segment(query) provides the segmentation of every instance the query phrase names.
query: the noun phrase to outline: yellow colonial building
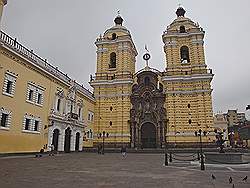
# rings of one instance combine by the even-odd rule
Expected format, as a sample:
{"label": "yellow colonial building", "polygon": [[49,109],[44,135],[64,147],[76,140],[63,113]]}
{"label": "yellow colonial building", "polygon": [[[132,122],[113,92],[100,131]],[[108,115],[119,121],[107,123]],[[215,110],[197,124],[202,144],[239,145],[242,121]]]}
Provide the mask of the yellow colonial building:
{"label": "yellow colonial building", "polygon": [[[88,90],[42,58],[2,31],[0,35],[0,118],[1,122],[0,129],[0,153],[34,152],[43,149],[47,150],[53,143],[56,151],[81,151],[83,147],[94,147],[104,142],[107,147],[120,147],[124,145],[133,148],[161,148],[167,144],[180,145],[194,145],[198,142],[197,132],[200,128],[203,133],[203,142],[212,143],[215,139],[214,134],[211,95],[212,91],[210,83],[213,77],[212,71],[206,67],[204,53],[204,32],[202,28],[190,19],[185,17],[185,10],[180,7],[176,11],[177,17],[167,28],[162,35],[164,50],[166,57],[166,68],[163,73],[149,66],[150,54],[146,53],[143,57],[146,62],[146,67],[139,71],[135,70],[137,51],[130,32],[123,24],[123,18],[119,15],[114,19],[115,25],[105,31],[103,35],[97,38],[95,43],[97,48],[97,66],[95,76],[91,76],[90,84],[93,88],[93,94]],[[7,0],[0,0],[0,12],[2,16],[3,6],[7,4]]]}
{"label": "yellow colonial building", "polygon": [[131,34],[127,28],[123,26],[123,18],[119,15],[114,19],[115,25],[109,29],[105,31],[104,35],[99,37],[96,41],[97,51],[97,68],[94,78],[93,76],[90,83],[94,90],[94,95],[96,99],[94,133],[95,131],[94,145],[102,142],[104,137],[107,145],[114,147],[124,145],[135,148],[155,147],[159,148],[164,146],[168,142],[172,144],[192,145],[198,142],[197,132],[200,128],[204,136],[203,141],[209,143],[215,141],[213,123],[212,103],[211,94],[212,90],[210,84],[213,77],[212,70],[208,69],[205,62],[204,49],[204,35],[205,33],[201,27],[190,19],[185,17],[185,11],[181,6],[176,10],[177,18],[167,27],[162,36],[166,58],[166,70],[161,72],[148,66],[148,62],[150,58],[150,54],[146,53],[143,57],[147,62],[147,66],[143,69],[136,72],[135,67],[137,52]]}
{"label": "yellow colonial building", "polygon": [[[36,152],[43,148],[47,150],[52,143],[57,151],[81,151],[84,145],[91,146],[93,135],[93,117],[95,100],[91,93],[81,85],[73,80],[66,74],[62,72],[34,53],[22,45],[16,40],[1,31],[0,36],[0,85],[1,89],[0,100],[0,118],[1,122],[0,129],[0,153],[32,152]],[[1,14],[2,8],[8,1],[1,1]]]}

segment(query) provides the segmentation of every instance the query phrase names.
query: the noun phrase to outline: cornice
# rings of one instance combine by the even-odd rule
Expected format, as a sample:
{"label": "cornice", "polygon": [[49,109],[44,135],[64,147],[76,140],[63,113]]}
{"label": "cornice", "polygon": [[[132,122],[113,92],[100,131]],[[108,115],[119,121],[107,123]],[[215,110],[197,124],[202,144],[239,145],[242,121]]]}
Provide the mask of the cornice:
{"label": "cornice", "polygon": [[133,84],[133,80],[132,79],[126,80],[128,79],[124,80],[126,79],[120,79],[118,80],[95,80],[90,82],[91,87],[92,86],[107,85],[112,85],[127,84]]}
{"label": "cornice", "polygon": [[[50,64],[45,60],[32,52],[34,51],[29,50],[16,41],[16,39],[13,39],[3,32],[1,30],[0,41],[0,47],[6,49],[8,53],[9,52],[24,60],[26,62],[34,67],[38,70],[53,78],[66,85],[69,87],[71,83],[72,79],[62,72],[56,67]],[[94,99],[91,92],[78,83],[76,82],[77,87],[77,91],[81,93],[92,101],[94,101]]]}
{"label": "cornice", "polygon": [[196,74],[198,75],[184,76],[163,76],[162,79],[163,83],[165,81],[171,81],[169,82],[173,81],[171,82],[176,81],[191,81],[195,80],[208,79],[212,79],[214,75],[215,74]]}

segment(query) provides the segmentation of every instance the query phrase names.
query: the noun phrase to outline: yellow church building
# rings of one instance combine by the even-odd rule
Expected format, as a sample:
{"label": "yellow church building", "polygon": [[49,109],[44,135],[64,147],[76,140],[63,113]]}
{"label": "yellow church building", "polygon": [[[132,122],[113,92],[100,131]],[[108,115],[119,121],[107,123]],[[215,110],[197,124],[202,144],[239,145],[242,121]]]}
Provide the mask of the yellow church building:
{"label": "yellow church building", "polygon": [[[123,145],[134,148],[160,148],[164,147],[166,143],[174,145],[193,145],[198,142],[197,131],[201,129],[204,136],[203,141],[207,143],[212,143],[215,139],[214,135],[211,91],[211,83],[213,76],[212,70],[207,68],[204,55],[204,35],[205,33],[201,27],[190,19],[185,17],[185,11],[181,6],[176,11],[177,17],[167,28],[162,37],[166,59],[166,70],[162,72],[148,66],[143,69],[136,72],[135,67],[137,51],[130,32],[127,28],[123,26],[123,18],[119,15],[114,19],[115,25],[104,32],[104,35],[99,37],[95,42],[97,49],[97,70],[90,83],[94,90],[94,94],[96,102],[95,109],[95,116],[94,131],[97,135],[94,138],[94,146],[102,142],[103,133],[108,133],[108,138],[105,134],[106,145],[112,147],[119,147]],[[150,54],[147,53],[142,57],[149,62]]]}
{"label": "yellow church building", "polygon": [[[190,19],[185,17],[185,10],[180,7],[176,10],[177,18],[167,27],[162,36],[164,50],[166,57],[166,68],[163,73],[149,66],[150,54],[146,53],[143,57],[147,63],[146,67],[140,71],[135,70],[137,51],[130,32],[123,24],[123,18],[119,15],[114,19],[115,25],[105,31],[103,35],[96,39],[97,55],[97,67],[95,76],[91,76],[90,84],[93,88],[93,93],[89,91],[80,84],[39,56],[2,31],[0,35],[0,118],[1,122],[0,129],[0,153],[11,153],[36,152],[42,149],[48,150],[53,143],[55,150],[65,152],[80,151],[85,147],[95,147],[105,141],[105,147],[120,147],[124,145],[133,148],[164,148],[166,143],[174,145],[195,145],[199,139],[194,135],[200,128],[204,134],[203,141],[208,144],[214,142],[211,89],[211,83],[213,76],[212,71],[206,67],[204,53],[204,32],[202,28]],[[7,0],[0,0],[0,16],[2,15],[3,7],[7,4]]]}

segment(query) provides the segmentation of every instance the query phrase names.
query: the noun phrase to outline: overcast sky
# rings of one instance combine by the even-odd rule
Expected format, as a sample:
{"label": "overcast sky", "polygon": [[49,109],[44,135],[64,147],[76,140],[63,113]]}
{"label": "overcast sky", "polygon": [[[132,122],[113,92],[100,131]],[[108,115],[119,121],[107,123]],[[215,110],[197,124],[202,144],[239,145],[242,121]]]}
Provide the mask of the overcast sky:
{"label": "overcast sky", "polygon": [[[245,112],[246,105],[250,103],[250,62],[249,58],[250,54],[250,0],[242,0],[238,1],[234,0],[169,0],[8,0],[8,4],[5,8],[2,19],[2,30],[11,36],[17,38],[20,43],[31,49],[40,56],[48,59],[49,62],[81,83],[87,88],[91,88],[88,83],[90,74],[94,74],[96,69],[96,48],[94,44],[97,37],[114,24],[113,21],[119,9],[124,20],[124,24],[130,31],[138,51],[136,66],[138,70],[145,66],[142,57],[144,50],[144,46],[146,43],[151,54],[150,66],[163,71],[166,65],[165,61],[161,36],[166,27],[176,18],[175,12],[180,2],[185,9],[187,17],[191,18],[195,22],[199,22],[200,26],[206,31],[205,40],[206,65],[214,70],[215,76],[212,82],[213,92],[213,103],[214,113],[221,111],[225,112],[229,109],[237,109],[241,112]],[[246,113],[250,117],[250,110]]]}

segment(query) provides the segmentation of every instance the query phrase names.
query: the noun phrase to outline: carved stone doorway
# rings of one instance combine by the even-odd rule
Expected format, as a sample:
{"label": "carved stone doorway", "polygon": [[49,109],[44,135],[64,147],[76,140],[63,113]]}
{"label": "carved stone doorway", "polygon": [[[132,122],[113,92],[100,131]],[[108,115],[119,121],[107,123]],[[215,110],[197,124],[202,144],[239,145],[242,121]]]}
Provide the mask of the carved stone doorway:
{"label": "carved stone doorway", "polygon": [[144,123],[141,128],[141,140],[142,148],[156,148],[156,129],[154,124],[149,122],[145,123]]}

